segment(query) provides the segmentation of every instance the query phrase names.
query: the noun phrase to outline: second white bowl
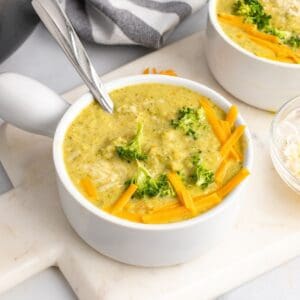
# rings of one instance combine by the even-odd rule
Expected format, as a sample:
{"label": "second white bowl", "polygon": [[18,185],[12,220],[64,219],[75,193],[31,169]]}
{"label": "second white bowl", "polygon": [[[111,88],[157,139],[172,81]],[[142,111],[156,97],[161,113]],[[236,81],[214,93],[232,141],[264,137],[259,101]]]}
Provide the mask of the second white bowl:
{"label": "second white bowl", "polygon": [[221,27],[218,21],[216,11],[216,7],[218,0],[210,0],[209,5],[209,13],[206,37],[205,50],[208,63],[210,69],[216,79],[226,90],[239,99],[253,106],[270,111],[276,111],[288,100],[300,95],[300,65],[278,62],[259,57],[245,50],[227,36]]}

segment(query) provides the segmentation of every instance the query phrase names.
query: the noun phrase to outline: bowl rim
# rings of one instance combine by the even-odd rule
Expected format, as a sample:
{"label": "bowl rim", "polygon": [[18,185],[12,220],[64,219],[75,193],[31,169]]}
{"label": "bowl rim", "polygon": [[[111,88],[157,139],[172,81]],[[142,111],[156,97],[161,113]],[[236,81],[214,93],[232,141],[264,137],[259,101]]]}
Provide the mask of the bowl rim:
{"label": "bowl rim", "polygon": [[240,46],[240,45],[227,36],[227,35],[223,30],[217,19],[216,7],[219,0],[210,0],[208,6],[208,18],[215,29],[225,42],[234,48],[241,53],[252,59],[278,67],[283,67],[287,68],[298,69],[300,68],[300,64],[293,64],[269,59],[258,56]]}
{"label": "bowl rim", "polygon": [[[65,166],[63,151],[63,145],[65,134],[73,120],[77,117],[82,110],[93,101],[93,97],[90,93],[86,93],[78,99],[68,109],[58,124],[54,137],[53,146],[53,159],[57,175],[67,192],[73,197],[72,201],[77,201],[80,206],[99,218],[116,225],[137,230],[152,231],[164,231],[180,229],[194,225],[194,224],[203,222],[221,213],[229,205],[234,201],[240,201],[235,197],[245,185],[247,181],[246,179],[228,195],[220,204],[206,212],[190,219],[172,223],[164,224],[151,224],[137,223],[114,216],[97,207],[89,201],[80,193],[71,180]],[[208,87],[199,83],[185,78],[162,75],[137,75],[116,79],[105,84],[107,91],[109,92],[116,89],[132,85],[147,83],[169,84],[177,86],[182,86],[197,92],[211,99],[217,105],[227,112],[232,104],[220,94]],[[244,135],[247,146],[245,153],[244,166],[251,172],[253,161],[253,147],[250,133],[247,126]],[[237,119],[237,124],[247,124],[239,113]]]}

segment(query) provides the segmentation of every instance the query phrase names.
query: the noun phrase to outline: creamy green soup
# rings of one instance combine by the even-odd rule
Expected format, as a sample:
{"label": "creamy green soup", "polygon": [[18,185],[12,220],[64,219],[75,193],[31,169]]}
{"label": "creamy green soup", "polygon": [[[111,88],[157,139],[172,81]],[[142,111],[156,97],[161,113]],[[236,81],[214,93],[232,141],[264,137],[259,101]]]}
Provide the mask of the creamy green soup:
{"label": "creamy green soup", "polygon": [[[300,63],[300,2],[297,0],[254,0],[247,1],[243,0],[219,0],[217,4],[217,12],[221,26],[226,34],[234,41],[247,50],[258,56],[274,60],[290,63]],[[248,25],[248,27],[241,25],[239,19],[244,23]],[[267,36],[271,36],[275,39],[273,39]]]}
{"label": "creamy green soup", "polygon": [[[94,102],[84,109],[72,123],[66,134],[64,144],[64,152],[65,162],[70,178],[81,193],[95,205],[100,208],[106,209],[112,206],[127,187],[126,182],[134,177],[140,167],[146,170],[154,179],[174,171],[178,174],[192,196],[204,195],[214,192],[218,187],[214,180],[214,175],[221,162],[220,144],[211,127],[199,102],[200,99],[210,100],[191,90],[178,86],[159,84],[140,84],[115,90],[110,95],[115,105],[115,110],[113,114],[109,114],[103,111],[98,103]],[[149,213],[157,207],[176,200],[175,192],[167,193],[154,196],[144,195],[133,196],[126,208],[130,213],[141,214]],[[139,126],[142,126],[141,152],[145,155],[139,159],[130,160],[120,156],[120,149],[125,146],[136,136]],[[187,110],[191,112],[196,112],[197,123],[194,131],[187,131],[178,125],[180,121],[186,121],[180,119]],[[195,167],[194,162],[196,156],[201,162],[201,168],[205,170],[209,180],[197,186],[191,176]],[[232,160],[224,179],[224,184],[239,172],[242,166],[242,162]],[[96,197],[90,197],[82,185],[82,178],[89,178],[97,192]],[[210,102],[220,121],[225,118],[225,114],[221,109]],[[241,152],[243,151],[242,140],[237,145],[237,149]]]}

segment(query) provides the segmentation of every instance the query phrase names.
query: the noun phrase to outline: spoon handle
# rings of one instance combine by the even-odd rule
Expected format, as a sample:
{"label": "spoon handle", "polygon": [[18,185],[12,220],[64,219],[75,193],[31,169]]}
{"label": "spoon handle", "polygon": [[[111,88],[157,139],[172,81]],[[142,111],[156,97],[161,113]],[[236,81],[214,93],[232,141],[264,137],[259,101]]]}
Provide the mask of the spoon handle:
{"label": "spoon handle", "polygon": [[32,0],[33,7],[48,30],[63,50],[75,68],[90,90],[93,95],[103,108],[105,110],[111,114],[113,111],[113,103],[106,91],[95,70],[86,52],[71,23],[66,15],[57,2],[52,0]]}

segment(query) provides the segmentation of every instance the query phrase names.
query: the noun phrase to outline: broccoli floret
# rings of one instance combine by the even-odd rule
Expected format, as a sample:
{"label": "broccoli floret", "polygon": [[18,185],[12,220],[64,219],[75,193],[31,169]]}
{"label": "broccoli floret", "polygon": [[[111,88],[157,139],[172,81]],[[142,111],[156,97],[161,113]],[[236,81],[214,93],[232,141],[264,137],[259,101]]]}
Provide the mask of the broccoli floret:
{"label": "broccoli floret", "polygon": [[178,111],[177,118],[172,120],[171,121],[171,125],[175,128],[179,128],[184,131],[185,135],[192,137],[193,139],[197,139],[198,136],[197,131],[200,127],[201,126],[205,126],[204,122],[205,120],[205,113],[203,109],[203,108],[194,109],[194,108],[187,107],[183,107]]}
{"label": "broccoli floret", "polygon": [[286,31],[280,30],[270,27],[271,28],[267,28],[263,31],[266,33],[271,34],[278,37],[281,41],[283,43],[293,48],[299,48],[300,46],[300,36],[294,33]]}
{"label": "broccoli floret", "polygon": [[158,176],[156,180],[156,184],[158,188],[158,192],[159,191],[157,195],[160,197],[164,197],[168,196],[170,197],[175,195],[175,193],[166,175],[167,174],[162,174]]}
{"label": "broccoli floret", "polygon": [[279,30],[270,26],[267,27],[263,30],[265,33],[273,35],[277,37],[281,40],[284,41],[289,33],[289,32],[281,30]]}
{"label": "broccoli floret", "polygon": [[191,178],[192,182],[203,189],[207,188],[210,184],[214,182],[214,174],[212,171],[208,170],[203,166],[202,161],[200,155],[200,153],[196,153],[196,154],[192,156],[193,172],[192,170]]}
{"label": "broccoli floret", "polygon": [[251,23],[256,25],[259,30],[261,30],[265,28],[270,26],[270,22],[271,16],[266,13],[262,4],[257,0],[237,0],[233,5],[232,10],[233,14],[240,16],[244,18],[246,22]]}
{"label": "broccoli floret", "polygon": [[233,2],[232,10],[233,14],[241,16],[249,16],[251,13],[251,7],[248,5],[242,0],[239,0],[234,3]]}
{"label": "broccoli floret", "polygon": [[143,125],[139,123],[138,126],[137,133],[134,138],[125,145],[116,147],[116,151],[119,157],[129,162],[135,160],[139,160],[143,161],[147,159],[147,155],[141,151],[141,144],[143,133]]}
{"label": "broccoli floret", "polygon": [[299,48],[300,46],[300,36],[293,35],[284,42],[291,47],[295,48]]}
{"label": "broccoli floret", "polygon": [[137,185],[137,189],[133,197],[139,198],[150,197],[157,197],[174,196],[175,194],[170,184],[166,175],[164,174],[159,175],[157,178],[152,177],[147,169],[143,166],[139,164],[136,175],[132,178],[126,181],[125,184],[126,187],[133,183]]}

